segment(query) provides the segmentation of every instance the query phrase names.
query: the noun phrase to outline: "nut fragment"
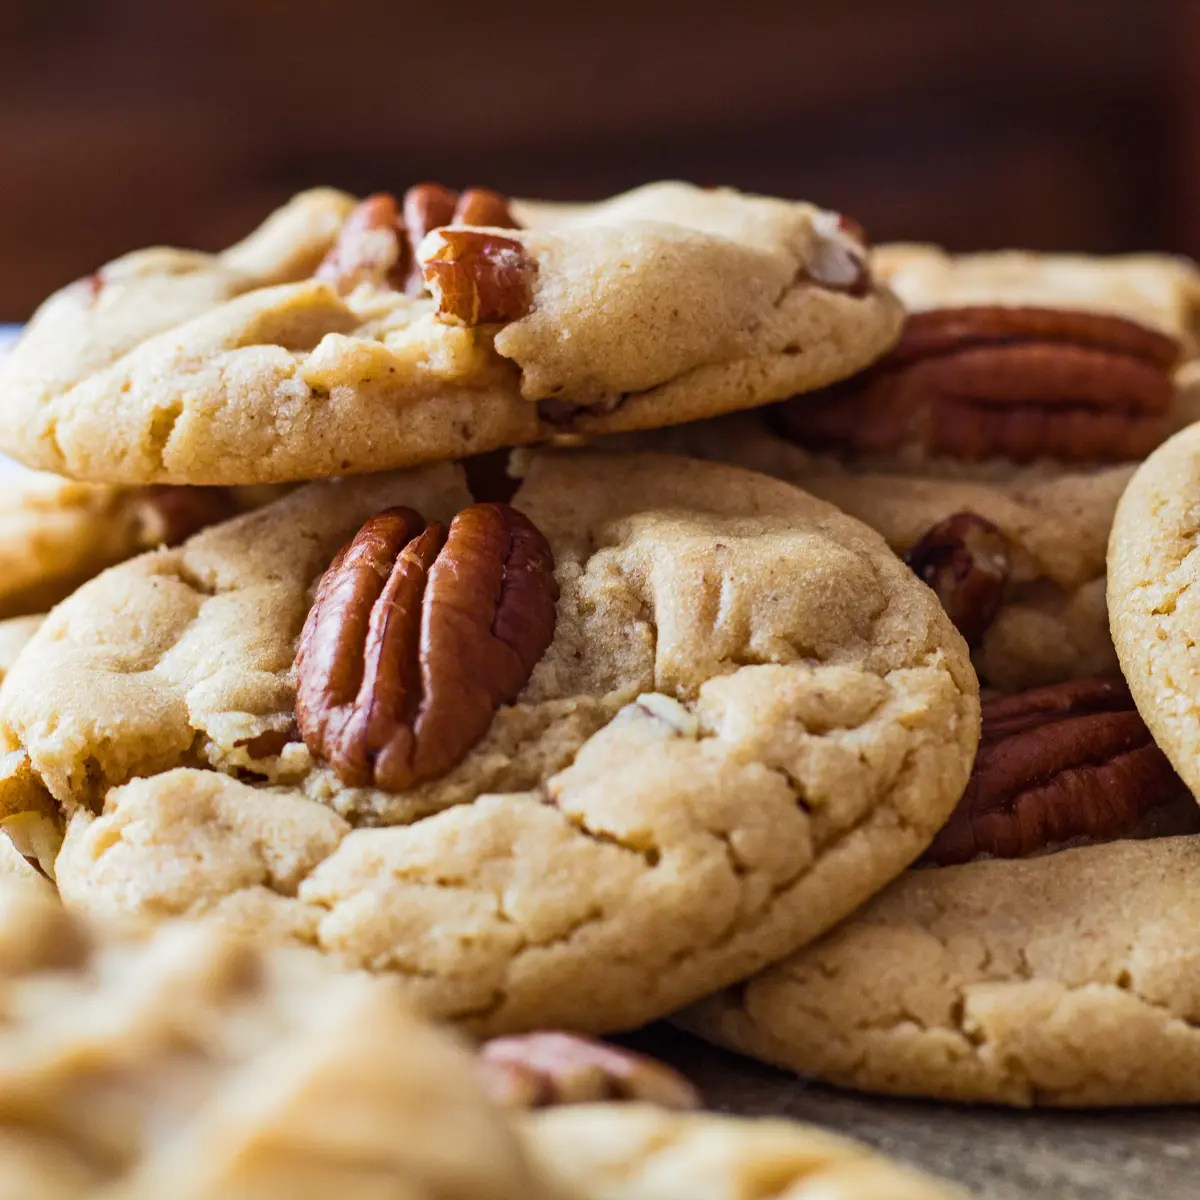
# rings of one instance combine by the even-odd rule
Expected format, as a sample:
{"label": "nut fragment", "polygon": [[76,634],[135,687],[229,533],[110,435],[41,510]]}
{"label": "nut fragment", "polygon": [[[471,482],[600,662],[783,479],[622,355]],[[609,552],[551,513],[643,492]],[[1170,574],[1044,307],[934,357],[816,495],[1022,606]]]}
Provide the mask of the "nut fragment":
{"label": "nut fragment", "polygon": [[423,261],[424,278],[438,304],[437,317],[445,323],[471,326],[519,320],[530,311],[537,265],[526,253],[520,242],[494,234],[462,229],[439,230],[439,241]]}
{"label": "nut fragment", "polygon": [[1010,569],[1009,547],[1004,534],[991,522],[971,512],[960,512],[934,525],[904,554],[904,561],[937,595],[952,622],[971,647],[979,642],[995,617],[1001,604]]}
{"label": "nut fragment", "polygon": [[493,1100],[508,1107],[525,1109],[616,1100],[641,1101],[680,1111],[700,1108],[699,1093],[682,1075],[650,1057],[571,1033],[539,1032],[493,1039],[480,1048],[476,1062],[485,1086]]}
{"label": "nut fragment", "polygon": [[986,702],[983,707],[983,732],[973,772],[960,803],[927,852],[923,861],[939,865],[962,863],[981,856],[1009,858],[1032,855],[1063,844],[1200,831],[1200,808],[1150,736],[1123,682],[1095,679],[1052,686]]}
{"label": "nut fragment", "polygon": [[178,545],[199,530],[236,516],[239,509],[232,493],[228,488],[163,485],[154,485],[140,489],[135,512],[138,543],[147,548]]}
{"label": "nut fragment", "polygon": [[442,775],[456,765],[487,730],[497,707],[514,702],[553,637],[558,592],[550,546],[526,516],[504,504],[476,504],[458,513],[449,527],[426,523],[413,509],[392,508],[369,520],[324,574],[299,641],[297,720],[302,737],[314,755],[327,760],[345,785],[397,792]]}
{"label": "nut fragment", "polygon": [[1181,353],[1178,343],[1166,335],[1116,316],[1061,310],[977,306],[915,314],[909,318],[899,345],[870,371],[824,392],[783,405],[778,420],[785,434],[814,449],[834,449],[869,455],[914,450],[972,460],[1001,457],[1023,462],[1047,456],[1069,462],[1125,461],[1142,457],[1164,437],[1174,390],[1171,372]]}
{"label": "nut fragment", "polygon": [[873,279],[865,253],[865,230],[856,222],[839,214],[820,213],[814,220],[814,239],[809,259],[804,269],[804,277],[827,290],[838,291],[857,297],[865,296],[872,290]]}
{"label": "nut fragment", "polygon": [[469,189],[460,195],[438,183],[423,183],[409,187],[399,208],[393,195],[379,192],[361,201],[350,214],[336,242],[318,268],[315,277],[331,284],[343,295],[364,282],[390,287],[417,296],[425,287],[420,263],[416,259],[416,249],[427,234],[443,226],[464,224],[514,228],[518,225],[503,195],[486,189]]}

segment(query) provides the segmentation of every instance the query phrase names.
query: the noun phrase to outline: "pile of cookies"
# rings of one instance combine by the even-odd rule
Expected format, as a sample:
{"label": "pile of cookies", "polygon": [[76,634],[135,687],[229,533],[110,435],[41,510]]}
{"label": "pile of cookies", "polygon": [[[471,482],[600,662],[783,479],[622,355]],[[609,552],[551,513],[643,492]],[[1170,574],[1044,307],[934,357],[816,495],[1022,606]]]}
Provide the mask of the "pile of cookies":
{"label": "pile of cookies", "polygon": [[125,256],[49,298],[0,367],[0,448],[31,469],[0,503],[0,657],[0,816],[14,888],[0,899],[0,973],[11,981],[13,1054],[24,1064],[0,1139],[48,1195],[535,1197],[942,1196],[953,1192],[800,1126],[683,1113],[697,1098],[666,1068],[589,1039],[668,1017],[709,1040],[809,1076],[869,1091],[1015,1104],[1106,1105],[1200,1101],[1200,954],[1190,951],[1190,867],[1200,864],[1199,667],[1193,665],[1189,588],[1200,476],[1200,275],[1177,259],[946,253],[921,245],[869,248],[852,220],[802,203],[660,183],[593,205],[549,205],[423,183],[402,196],[305,192],[220,255],[151,248]]}

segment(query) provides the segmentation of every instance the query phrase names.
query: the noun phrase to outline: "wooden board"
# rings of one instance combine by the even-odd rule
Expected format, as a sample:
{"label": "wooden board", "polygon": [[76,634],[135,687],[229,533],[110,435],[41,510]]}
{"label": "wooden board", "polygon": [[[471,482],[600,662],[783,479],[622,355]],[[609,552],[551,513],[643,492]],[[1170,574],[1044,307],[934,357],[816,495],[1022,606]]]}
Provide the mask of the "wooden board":
{"label": "wooden board", "polygon": [[1017,1111],[869,1097],[817,1085],[718,1050],[660,1024],[623,1040],[674,1065],[695,1081],[712,1108],[747,1115],[781,1115],[818,1124],[859,1139],[895,1157],[959,1183],[984,1200],[1189,1200],[1200,1195],[1200,1111],[1180,1109],[1103,1111]]}

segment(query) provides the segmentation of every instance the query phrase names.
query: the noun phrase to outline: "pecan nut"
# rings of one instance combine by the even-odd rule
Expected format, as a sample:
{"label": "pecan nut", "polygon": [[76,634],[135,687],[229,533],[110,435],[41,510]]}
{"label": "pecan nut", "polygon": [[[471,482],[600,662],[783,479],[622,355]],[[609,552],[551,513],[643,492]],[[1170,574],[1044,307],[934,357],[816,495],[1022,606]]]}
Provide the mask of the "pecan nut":
{"label": "pecan nut", "polygon": [[885,455],[909,449],[974,461],[996,456],[1024,462],[1047,456],[1069,462],[1124,461],[1143,457],[1165,436],[1173,393],[1172,370],[1180,356],[1180,345],[1170,337],[1119,317],[1075,311],[981,306],[940,310],[910,315],[898,347],[872,369],[817,396],[784,404],[778,416],[784,434],[812,448]]}
{"label": "pecan nut", "polygon": [[1027,856],[1067,844],[1200,831],[1200,807],[1153,741],[1122,681],[1092,679],[1046,687],[984,703],[982,736],[972,775],[956,809],[923,858],[928,864],[951,865],[983,856],[1010,858]]}
{"label": "pecan nut", "polygon": [[539,1032],[492,1039],[479,1049],[476,1066],[492,1099],[508,1107],[525,1109],[616,1100],[648,1102],[668,1109],[685,1110],[700,1108],[700,1096],[691,1083],[676,1071],[647,1056],[575,1034],[555,1032]]}
{"label": "pecan nut", "polygon": [[424,278],[438,305],[437,316],[442,322],[470,326],[519,320],[532,308],[533,284],[537,268],[519,241],[498,235],[465,229],[447,229],[439,232],[437,243],[422,263]]}
{"label": "pecan nut", "polygon": [[994,619],[1001,605],[1010,570],[1009,543],[1000,529],[990,521],[970,512],[960,512],[934,525],[904,554],[904,562],[935,592],[951,620],[970,646],[978,644]]}
{"label": "pecan nut", "polygon": [[513,229],[519,227],[503,195],[486,189],[470,189],[460,194],[434,182],[409,187],[400,206],[393,195],[378,192],[361,201],[349,215],[336,241],[316,271],[316,276],[345,295],[364,282],[419,296],[425,285],[421,265],[416,258],[416,249],[428,232],[450,225],[474,225]]}
{"label": "pecan nut", "polygon": [[298,643],[297,725],[312,754],[329,762],[345,785],[397,792],[449,772],[487,731],[497,707],[514,702],[553,638],[558,594],[552,550],[529,518],[507,505],[487,503],[467,507],[445,528],[406,508],[389,509],[369,520],[334,560],[321,581]]}
{"label": "pecan nut", "polygon": [[134,512],[138,543],[148,548],[177,545],[202,529],[229,519],[238,513],[238,504],[228,488],[166,485],[154,485],[139,489]]}
{"label": "pecan nut", "polygon": [[866,233],[860,224],[840,214],[819,213],[814,220],[814,239],[808,261],[802,271],[802,277],[827,290],[843,292],[854,297],[866,296],[873,288],[873,279],[866,254]]}

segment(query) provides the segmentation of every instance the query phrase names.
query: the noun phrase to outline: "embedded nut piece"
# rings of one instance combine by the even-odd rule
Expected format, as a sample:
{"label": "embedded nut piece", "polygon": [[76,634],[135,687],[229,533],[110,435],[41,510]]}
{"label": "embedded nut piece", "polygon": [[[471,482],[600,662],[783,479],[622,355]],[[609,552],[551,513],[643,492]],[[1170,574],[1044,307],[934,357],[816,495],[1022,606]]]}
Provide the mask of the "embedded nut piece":
{"label": "embedded nut piece", "polygon": [[485,1086],[493,1100],[508,1107],[526,1109],[617,1100],[645,1102],[669,1109],[686,1110],[700,1108],[700,1094],[682,1075],[652,1058],[574,1034],[554,1032],[539,1032],[493,1039],[481,1046],[476,1063]]}
{"label": "embedded nut piece", "polygon": [[1117,462],[1143,458],[1165,435],[1174,390],[1172,372],[1180,357],[1180,345],[1169,336],[1113,315],[1029,307],[968,306],[911,314],[898,346],[872,369],[823,393],[785,404],[778,419],[787,435],[813,449],[829,448],[869,455],[891,455],[902,451],[951,456],[970,461],[1002,456],[1022,463],[1045,457],[1067,462]]}
{"label": "embedded nut piece", "polygon": [[1062,684],[985,702],[982,735],[972,776],[957,808],[923,858],[936,865],[963,863],[980,856],[1008,858],[1028,856],[1069,842],[1098,841],[1200,831],[1200,808],[1153,741],[1122,682],[1095,679]]}
{"label": "embedded nut piece", "polygon": [[991,522],[970,512],[960,512],[931,527],[904,555],[904,561],[937,595],[950,618],[969,645],[977,644],[993,621],[1001,604],[1010,569],[1009,547],[1004,534]]}
{"label": "embedded nut piece", "polygon": [[866,238],[864,229],[853,220],[837,214],[821,213],[814,221],[815,237],[812,252],[804,273],[808,279],[827,290],[844,292],[855,297],[865,296],[872,290],[873,280],[865,253]]}
{"label": "embedded nut piece", "polygon": [[497,707],[514,702],[553,637],[558,592],[551,549],[540,531],[520,512],[504,504],[476,504],[460,512],[448,528],[426,522],[410,508],[388,509],[369,520],[326,570],[300,637],[297,664],[299,679],[296,713],[300,732],[312,754],[329,762],[345,785],[397,792],[442,775],[456,765],[487,730]]}
{"label": "embedded nut piece", "polygon": [[337,240],[317,270],[316,277],[334,286],[343,295],[364,282],[393,288],[414,296],[424,291],[424,279],[415,251],[428,232],[454,223],[516,229],[518,225],[503,195],[486,189],[469,189],[461,195],[437,183],[422,183],[406,190],[401,211],[392,195],[379,192],[359,202],[346,221]]}
{"label": "embedded nut piece", "polygon": [[422,261],[424,279],[438,303],[437,317],[446,323],[470,326],[519,320],[531,310],[536,263],[526,255],[522,243],[498,235],[463,229],[446,229],[437,232],[437,243]]}
{"label": "embedded nut piece", "polygon": [[160,485],[141,488],[142,495],[136,511],[139,543],[147,547],[176,546],[201,529],[237,516],[238,508],[232,493],[227,488]]}

